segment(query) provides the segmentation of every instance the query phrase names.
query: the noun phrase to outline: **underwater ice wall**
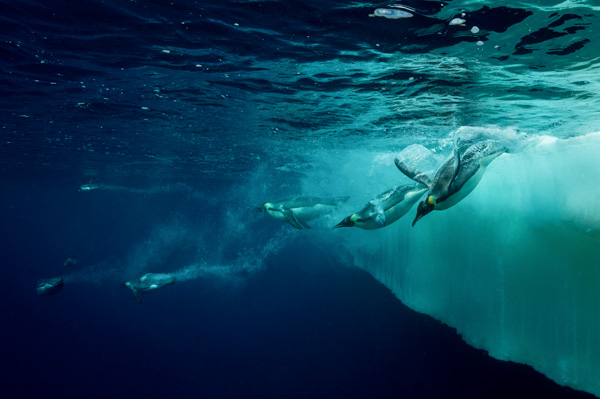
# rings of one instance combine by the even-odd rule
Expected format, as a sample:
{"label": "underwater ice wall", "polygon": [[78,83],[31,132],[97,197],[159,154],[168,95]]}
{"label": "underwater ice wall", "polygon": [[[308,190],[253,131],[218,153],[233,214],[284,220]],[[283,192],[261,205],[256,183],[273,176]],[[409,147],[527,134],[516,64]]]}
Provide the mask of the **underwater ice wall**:
{"label": "underwater ice wall", "polygon": [[502,155],[491,164],[478,187],[463,201],[449,210],[432,212],[411,228],[415,208],[394,225],[375,231],[352,230],[339,235],[353,252],[356,265],[366,270],[392,290],[401,301],[416,310],[430,315],[456,328],[469,344],[486,350],[495,358],[529,364],[558,383],[600,395],[600,133],[564,140],[545,137],[521,152]]}

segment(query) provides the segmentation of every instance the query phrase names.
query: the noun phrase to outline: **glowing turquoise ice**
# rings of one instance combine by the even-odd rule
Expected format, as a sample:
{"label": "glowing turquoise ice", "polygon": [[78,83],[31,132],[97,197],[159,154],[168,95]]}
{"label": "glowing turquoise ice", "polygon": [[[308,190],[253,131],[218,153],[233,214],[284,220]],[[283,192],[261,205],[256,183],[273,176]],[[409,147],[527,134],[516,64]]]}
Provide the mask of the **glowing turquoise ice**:
{"label": "glowing turquoise ice", "polygon": [[416,310],[433,316],[455,328],[465,341],[497,358],[528,364],[559,383],[600,395],[600,319],[598,308],[600,301],[600,196],[600,132],[563,140],[544,136],[523,140],[523,149],[501,155],[491,164],[480,184],[465,200],[451,209],[431,215],[411,229],[409,216],[387,228],[359,235],[349,229],[339,239],[347,240],[356,264],[371,273],[406,304]]}

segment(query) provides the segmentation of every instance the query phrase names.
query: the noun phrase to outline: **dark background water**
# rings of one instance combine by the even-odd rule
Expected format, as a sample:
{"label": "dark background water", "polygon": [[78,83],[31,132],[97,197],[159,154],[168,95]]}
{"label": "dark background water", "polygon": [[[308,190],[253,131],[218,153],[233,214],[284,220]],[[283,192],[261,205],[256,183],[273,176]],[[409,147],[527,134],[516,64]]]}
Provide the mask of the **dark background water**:
{"label": "dark background water", "polygon": [[[594,83],[596,19],[593,9],[563,10],[419,1],[404,3],[416,9],[413,19],[396,21],[367,17],[380,4],[310,1],[88,1],[49,3],[34,1],[0,1],[0,228],[2,331],[0,390],[1,397],[168,397],[247,398],[314,397],[373,398],[588,397],[553,383],[527,366],[497,361],[463,343],[454,330],[403,306],[386,288],[355,267],[335,242],[317,231],[300,233],[247,210],[275,196],[298,195],[298,176],[320,169],[303,157],[316,151],[354,149],[388,151],[399,143],[435,143],[461,124],[505,123],[557,136],[576,134],[583,121],[558,111],[567,109],[595,124],[598,98]],[[199,261],[231,268],[231,277],[212,275],[176,284],[144,297],[142,306],[119,284],[144,272],[173,272]],[[66,274],[78,277],[54,297],[37,297],[34,278],[55,276],[68,256],[79,260]],[[465,12],[470,25],[464,29],[450,27],[447,21]],[[545,78],[544,72],[565,71],[570,66],[582,76]],[[87,193],[75,191],[81,184],[102,183],[103,189]],[[538,108],[535,101],[548,98],[554,101]],[[479,35],[468,33],[474,24],[481,28]],[[273,241],[285,243],[264,252]],[[507,103],[484,103],[489,98]]]}

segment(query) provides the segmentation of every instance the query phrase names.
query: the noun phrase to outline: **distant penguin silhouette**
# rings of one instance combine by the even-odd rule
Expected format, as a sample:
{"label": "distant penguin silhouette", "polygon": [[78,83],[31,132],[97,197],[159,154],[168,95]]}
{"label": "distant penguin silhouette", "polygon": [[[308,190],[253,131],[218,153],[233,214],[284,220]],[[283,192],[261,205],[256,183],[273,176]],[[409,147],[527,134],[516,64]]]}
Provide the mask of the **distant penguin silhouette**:
{"label": "distant penguin silhouette", "polygon": [[281,200],[274,202],[268,202],[256,208],[254,212],[263,212],[268,214],[274,218],[288,223],[297,229],[308,229],[312,228],[305,222],[312,220],[331,212],[347,201],[348,197],[325,198],[319,197],[296,197]]}
{"label": "distant penguin silhouette", "polygon": [[84,184],[79,187],[77,191],[82,192],[86,192],[95,190],[100,189],[100,186],[96,184],[92,184],[90,183],[88,184]]}
{"label": "distant penguin silhouette", "polygon": [[54,278],[42,279],[37,282],[36,291],[38,295],[43,296],[49,296],[54,295],[61,291],[64,285],[63,281],[59,276]]}
{"label": "distant penguin silhouette", "polygon": [[417,214],[412,224],[413,225],[424,216],[434,210],[445,210],[455,205],[467,196],[477,185],[480,181],[487,166],[498,156],[508,150],[497,141],[487,140],[470,145],[461,156],[458,145],[458,138],[455,138],[453,154],[448,158],[436,172],[433,181],[426,175],[396,157],[395,163],[399,170],[408,177],[429,187],[429,191],[417,208]]}
{"label": "distant penguin silhouette", "polygon": [[[69,258],[63,263],[63,268],[59,274],[59,277],[48,278],[44,279],[37,279],[36,288],[36,293],[41,296],[51,296],[56,294],[62,290],[64,283],[61,277],[66,268],[73,265],[76,265],[77,261],[73,258]],[[30,269],[30,270],[35,277],[35,273]]]}
{"label": "distant penguin silhouette", "polygon": [[165,286],[173,284],[176,282],[176,278],[172,274],[158,273],[147,273],[138,279],[125,282],[123,285],[131,290],[137,302],[141,305],[142,301],[140,295],[142,293],[147,293],[156,290]]}
{"label": "distant penguin silhouette", "polygon": [[364,229],[377,229],[391,224],[402,217],[418,200],[427,189],[427,187],[421,184],[406,185],[397,186],[380,194],[374,199],[368,202],[361,211],[345,218],[333,228],[348,227],[358,227]]}

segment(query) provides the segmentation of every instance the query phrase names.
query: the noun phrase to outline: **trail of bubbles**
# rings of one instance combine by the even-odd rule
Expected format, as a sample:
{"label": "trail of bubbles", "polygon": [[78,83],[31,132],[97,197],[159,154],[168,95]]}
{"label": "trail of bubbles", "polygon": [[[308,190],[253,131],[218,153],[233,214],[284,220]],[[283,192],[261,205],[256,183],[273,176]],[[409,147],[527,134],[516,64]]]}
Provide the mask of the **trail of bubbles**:
{"label": "trail of bubbles", "polygon": [[62,278],[65,284],[80,283],[88,283],[101,284],[107,280],[112,281],[119,280],[122,278],[124,269],[124,264],[118,259],[114,257],[110,257],[102,261],[75,272],[63,275]]}
{"label": "trail of bubbles", "polygon": [[190,228],[178,221],[169,224],[156,226],[147,238],[133,247],[127,256],[121,259],[112,256],[100,262],[63,276],[65,283],[75,283],[88,282],[100,284],[106,281],[124,281],[128,279],[138,277],[152,269],[158,268],[166,257],[177,250],[192,245],[196,236],[190,232]]}
{"label": "trail of bubbles", "polygon": [[232,268],[226,265],[210,265],[203,262],[201,263],[195,263],[187,266],[181,269],[168,274],[176,279],[177,282],[181,282],[199,279],[200,278],[218,278],[224,280],[230,280],[239,276]]}
{"label": "trail of bubbles", "polygon": [[158,267],[168,255],[179,249],[188,245],[192,245],[192,240],[198,235],[193,233],[189,227],[178,221],[169,224],[156,226],[148,238],[148,239],[136,245],[127,257],[124,263],[125,278],[134,278],[154,268]]}
{"label": "trail of bubbles", "polygon": [[[271,239],[261,246],[243,246],[234,256],[225,256],[224,252],[232,250],[228,245],[219,246],[216,252],[212,253],[206,250],[205,245],[210,245],[204,238],[211,232],[191,228],[178,221],[166,225],[162,225],[155,228],[147,239],[134,246],[128,255],[121,259],[112,256],[95,264],[63,276],[63,281],[68,284],[77,283],[88,283],[103,284],[107,282],[121,283],[129,280],[138,278],[149,272],[158,272],[174,276],[179,281],[189,281],[201,278],[218,278],[231,281],[247,277],[265,267],[265,260],[286,246],[294,236],[295,231],[282,227]],[[181,249],[192,245],[196,246],[196,257],[200,257],[204,254],[211,253],[210,260],[197,260],[190,264],[174,271],[167,270],[174,265],[165,264],[165,258]],[[223,233],[223,238],[231,238],[233,232]],[[221,241],[230,241],[226,239]]]}

